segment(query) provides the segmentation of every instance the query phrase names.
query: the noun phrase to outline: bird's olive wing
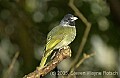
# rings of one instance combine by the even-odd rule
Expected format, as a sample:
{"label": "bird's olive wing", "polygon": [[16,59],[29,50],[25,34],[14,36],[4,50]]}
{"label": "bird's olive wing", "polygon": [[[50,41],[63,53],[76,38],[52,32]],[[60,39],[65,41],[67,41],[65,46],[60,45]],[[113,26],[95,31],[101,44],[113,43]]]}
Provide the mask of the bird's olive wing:
{"label": "bird's olive wing", "polygon": [[47,37],[46,51],[52,49],[59,43],[63,40],[64,36],[63,31],[62,33],[61,27],[57,27],[59,26],[56,27],[52,30],[50,31]]}

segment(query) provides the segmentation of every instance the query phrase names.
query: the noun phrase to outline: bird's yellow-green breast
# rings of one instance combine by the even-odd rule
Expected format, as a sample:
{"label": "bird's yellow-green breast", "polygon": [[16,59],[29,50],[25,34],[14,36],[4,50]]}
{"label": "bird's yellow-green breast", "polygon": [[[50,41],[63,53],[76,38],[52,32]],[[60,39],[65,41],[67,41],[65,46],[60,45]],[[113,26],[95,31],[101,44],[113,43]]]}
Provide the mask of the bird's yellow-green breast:
{"label": "bird's yellow-green breast", "polygon": [[46,51],[52,48],[53,49],[57,49],[67,45],[71,43],[75,38],[76,34],[76,30],[75,26],[59,26],[61,25],[57,26],[50,31],[47,37]]}

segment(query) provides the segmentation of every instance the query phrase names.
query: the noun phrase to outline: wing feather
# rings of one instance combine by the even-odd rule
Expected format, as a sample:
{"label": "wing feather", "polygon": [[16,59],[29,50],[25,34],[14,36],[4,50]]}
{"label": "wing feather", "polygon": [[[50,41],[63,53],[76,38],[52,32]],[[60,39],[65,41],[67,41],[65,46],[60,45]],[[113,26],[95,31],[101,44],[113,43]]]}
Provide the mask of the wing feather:
{"label": "wing feather", "polygon": [[[47,52],[49,50],[55,49],[53,48],[62,41],[64,37],[64,34],[61,30],[62,27],[57,27],[59,26],[55,27],[55,28],[51,30],[53,32],[49,32],[48,36],[47,37],[46,51]],[[58,33],[58,31],[59,31],[59,32]],[[45,54],[46,54],[46,53],[45,52]]]}

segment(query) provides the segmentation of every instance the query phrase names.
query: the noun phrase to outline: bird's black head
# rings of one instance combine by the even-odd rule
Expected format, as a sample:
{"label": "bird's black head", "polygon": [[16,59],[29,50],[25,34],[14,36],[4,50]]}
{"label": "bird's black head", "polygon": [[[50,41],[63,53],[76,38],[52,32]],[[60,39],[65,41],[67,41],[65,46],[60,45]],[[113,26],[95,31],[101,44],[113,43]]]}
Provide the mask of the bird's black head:
{"label": "bird's black head", "polygon": [[75,26],[75,20],[77,20],[77,17],[75,17],[71,14],[67,14],[67,16],[66,14],[62,20],[61,19],[60,25],[65,26]]}

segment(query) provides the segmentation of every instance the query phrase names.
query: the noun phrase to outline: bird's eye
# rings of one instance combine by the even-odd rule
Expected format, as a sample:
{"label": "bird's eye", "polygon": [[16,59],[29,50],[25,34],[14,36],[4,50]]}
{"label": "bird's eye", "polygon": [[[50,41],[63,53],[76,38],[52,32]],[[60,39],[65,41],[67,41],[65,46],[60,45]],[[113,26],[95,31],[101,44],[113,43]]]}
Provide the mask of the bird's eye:
{"label": "bird's eye", "polygon": [[68,20],[71,20],[71,18],[68,18]]}

